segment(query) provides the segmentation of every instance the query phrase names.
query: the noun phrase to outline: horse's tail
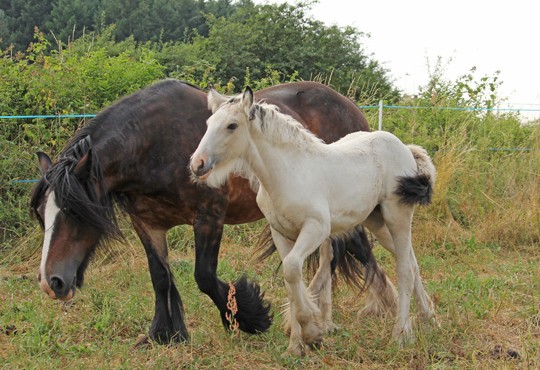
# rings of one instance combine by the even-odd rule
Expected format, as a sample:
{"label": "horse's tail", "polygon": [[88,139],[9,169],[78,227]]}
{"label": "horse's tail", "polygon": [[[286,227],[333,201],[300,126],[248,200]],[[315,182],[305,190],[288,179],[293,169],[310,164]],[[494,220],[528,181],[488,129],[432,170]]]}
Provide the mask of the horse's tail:
{"label": "horse's tail", "polygon": [[331,269],[333,278],[337,278],[336,269],[340,272],[339,276],[343,278],[348,285],[355,286],[362,290],[369,286],[373,280],[375,274],[379,274],[380,270],[373,254],[372,250],[372,246],[367,236],[365,229],[362,225],[358,225],[349,233],[343,236],[332,237],[333,257],[331,264]]}
{"label": "horse's tail", "polygon": [[418,170],[418,174],[428,176],[430,180],[432,186],[434,186],[436,175],[436,170],[430,157],[427,152],[423,147],[416,145],[411,144],[407,145],[414,157],[417,164]]}
{"label": "horse's tail", "polygon": [[420,204],[425,205],[431,202],[436,175],[436,170],[426,150],[420,146],[414,145],[407,145],[416,162],[417,168],[416,176],[403,176],[398,178],[398,187],[395,193],[400,196],[403,203],[408,204]]}
{"label": "horse's tail", "polygon": [[[352,232],[342,236],[332,238],[333,257],[331,264],[332,278],[337,278],[336,270],[339,270],[339,276],[343,278],[349,285],[364,289],[368,287],[371,283],[376,275],[384,276],[384,273],[379,267],[373,254],[371,244],[362,225],[358,225]],[[256,250],[259,254],[257,258],[260,262],[274,253],[276,249],[271,237],[268,224],[260,235]],[[318,250],[307,259],[308,265],[308,270],[314,273],[318,267]]]}

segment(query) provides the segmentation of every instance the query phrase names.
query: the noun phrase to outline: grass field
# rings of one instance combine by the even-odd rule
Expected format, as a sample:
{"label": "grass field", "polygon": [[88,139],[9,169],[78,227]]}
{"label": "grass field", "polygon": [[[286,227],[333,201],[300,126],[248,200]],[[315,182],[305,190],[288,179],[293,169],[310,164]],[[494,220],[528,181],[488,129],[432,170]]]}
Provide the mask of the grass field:
{"label": "grass field", "polygon": [[[390,340],[393,318],[362,318],[357,316],[364,303],[364,296],[342,284],[334,292],[334,319],[341,329],[325,338],[322,348],[302,358],[281,357],[289,341],[280,328],[282,320],[280,306],[286,301],[277,255],[258,265],[246,258],[264,223],[227,227],[220,256],[219,275],[226,280],[233,280],[244,270],[261,284],[273,306],[275,320],[270,332],[256,336],[228,333],[223,330],[217,310],[209,298],[199,292],[193,277],[194,261],[190,229],[186,227],[175,228],[169,236],[172,241],[171,262],[184,303],[191,338],[188,343],[171,346],[153,345],[135,348],[138,337],[146,333],[153,314],[153,293],[143,250],[132,235],[130,245],[115,246],[112,254],[98,259],[88,268],[86,286],[67,304],[51,300],[38,289],[36,278],[40,250],[24,247],[28,254],[21,260],[13,254],[1,264],[0,339],[0,360],[5,368],[252,368],[363,368],[367,369],[420,368],[540,368],[540,250],[537,245],[524,245],[508,248],[491,243],[483,244],[471,239],[458,244],[416,243],[416,252],[427,291],[435,302],[439,327],[421,326],[416,327],[416,341],[399,350]],[[380,247],[375,248],[378,260],[395,282],[393,259]],[[414,234],[425,235],[429,226],[420,216],[414,227]],[[37,232],[26,240],[39,248],[41,234]]]}
{"label": "grass field", "polygon": [[[439,325],[415,327],[416,341],[400,349],[390,341],[394,317],[368,318],[358,316],[366,295],[342,284],[334,291],[334,320],[341,329],[325,337],[322,347],[303,358],[281,357],[289,342],[281,327],[285,291],[277,255],[260,264],[248,259],[265,221],[250,225],[228,226],[223,239],[218,274],[225,281],[235,280],[244,272],[260,283],[273,307],[274,323],[269,332],[256,336],[224,331],[216,308],[208,297],[199,292],[193,276],[194,268],[193,236],[189,226],[177,227],[169,232],[170,260],[184,305],[191,338],[186,344],[136,346],[139,337],[147,333],[154,311],[154,296],[143,248],[124,221],[128,245],[114,245],[110,252],[99,255],[87,270],[85,285],[70,303],[53,302],[40,291],[36,278],[43,235],[36,224],[34,230],[5,243],[0,251],[0,368],[99,368],[296,369],[434,369],[540,369],[540,126],[526,130],[503,121],[489,125],[469,116],[455,124],[451,116],[433,117],[433,122],[446,122],[436,138],[439,143],[434,158],[438,173],[434,199],[430,206],[417,209],[413,226],[413,244],[427,291],[434,301]],[[435,136],[423,123],[430,117],[395,117],[396,122],[408,122],[402,135],[409,141],[428,146]],[[395,283],[396,279],[393,258],[375,243],[376,258]],[[492,151],[487,149],[519,146],[531,149],[527,151]]]}

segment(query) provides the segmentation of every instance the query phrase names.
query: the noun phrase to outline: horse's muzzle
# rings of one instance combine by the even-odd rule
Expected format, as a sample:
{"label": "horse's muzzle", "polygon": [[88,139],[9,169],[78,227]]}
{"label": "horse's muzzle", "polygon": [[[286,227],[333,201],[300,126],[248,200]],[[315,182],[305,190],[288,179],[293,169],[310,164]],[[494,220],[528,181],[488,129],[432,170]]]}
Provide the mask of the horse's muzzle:
{"label": "horse's muzzle", "polygon": [[200,158],[196,160],[192,160],[190,167],[190,168],[192,172],[199,180],[203,180],[204,181],[209,176],[213,166],[209,165],[209,161],[204,159],[202,156],[201,158]]}
{"label": "horse's muzzle", "polygon": [[38,278],[40,287],[43,292],[47,294],[50,298],[65,301],[71,300],[75,294],[75,280],[70,284],[66,284],[62,278],[58,276],[52,276],[49,280],[45,279],[40,275]]}

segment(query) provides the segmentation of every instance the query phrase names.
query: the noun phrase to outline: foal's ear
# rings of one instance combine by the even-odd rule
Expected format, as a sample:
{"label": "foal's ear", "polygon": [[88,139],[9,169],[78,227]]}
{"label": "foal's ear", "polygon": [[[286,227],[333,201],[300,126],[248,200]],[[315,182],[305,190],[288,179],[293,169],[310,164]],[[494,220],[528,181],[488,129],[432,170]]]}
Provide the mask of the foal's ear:
{"label": "foal's ear", "polygon": [[92,161],[92,149],[89,149],[87,153],[83,156],[75,166],[73,170],[73,171],[75,175],[80,181],[84,181],[88,179],[91,173]]}
{"label": "foal's ear", "polygon": [[254,99],[253,93],[252,89],[248,86],[247,85],[242,96],[242,104],[246,113],[248,113],[248,116],[250,116],[250,108],[252,107]]}
{"label": "foal's ear", "polygon": [[220,106],[226,102],[226,101],[230,98],[225,95],[218,93],[215,89],[211,88],[207,96],[208,108],[213,113],[214,113],[218,110]]}
{"label": "foal's ear", "polygon": [[52,162],[49,156],[43,152],[39,151],[38,153],[37,151],[38,160],[40,167],[42,176],[46,175],[45,174],[52,165]]}
{"label": "foal's ear", "polygon": [[251,109],[250,107],[248,118],[250,122],[251,121],[254,119],[257,112],[257,111],[260,107],[259,105],[255,104],[256,105],[252,105]]}

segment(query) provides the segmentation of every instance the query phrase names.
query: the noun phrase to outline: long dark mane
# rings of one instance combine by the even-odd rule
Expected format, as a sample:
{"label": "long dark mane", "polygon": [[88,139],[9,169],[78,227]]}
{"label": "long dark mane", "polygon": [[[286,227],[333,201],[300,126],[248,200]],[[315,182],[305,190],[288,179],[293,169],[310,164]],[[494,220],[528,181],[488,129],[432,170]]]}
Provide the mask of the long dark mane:
{"label": "long dark mane", "polygon": [[[100,242],[109,239],[123,239],[122,234],[118,225],[116,216],[114,195],[106,192],[103,182],[103,175],[98,156],[92,148],[92,143],[90,135],[93,132],[95,125],[90,124],[80,129],[68,143],[61,153],[57,161],[40,180],[34,189],[31,199],[31,207],[35,211],[48,190],[54,191],[58,207],[71,219],[80,225],[91,228],[100,234]],[[84,174],[77,174],[74,170],[84,156],[87,156],[88,168]]]}

